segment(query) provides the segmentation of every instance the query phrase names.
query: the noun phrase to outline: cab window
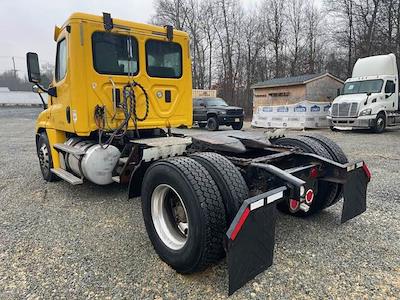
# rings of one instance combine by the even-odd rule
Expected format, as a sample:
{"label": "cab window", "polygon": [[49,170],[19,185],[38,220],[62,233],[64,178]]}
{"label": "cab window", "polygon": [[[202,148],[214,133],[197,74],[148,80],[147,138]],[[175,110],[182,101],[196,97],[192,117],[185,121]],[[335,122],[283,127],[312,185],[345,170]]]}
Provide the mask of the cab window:
{"label": "cab window", "polygon": [[394,81],[390,80],[389,79],[386,83],[385,88],[385,93],[388,94],[390,93],[391,94],[395,92],[395,85]]}
{"label": "cab window", "polygon": [[176,43],[154,40],[148,40],[146,43],[146,53],[147,71],[148,75],[152,77],[167,78],[180,78],[182,75],[182,50],[180,45]]}
{"label": "cab window", "polygon": [[67,71],[67,63],[68,59],[67,52],[67,45],[66,40],[65,38],[58,42],[57,48],[56,63],[56,67],[55,78],[57,82],[62,80],[65,76]]}
{"label": "cab window", "polygon": [[193,102],[195,102],[192,104],[196,107],[203,106],[205,106],[204,100],[203,99],[195,98]]}
{"label": "cab window", "polygon": [[95,32],[92,36],[93,60],[94,69],[100,74],[121,75],[136,75],[138,72],[138,47],[137,40],[130,36],[106,32]]}

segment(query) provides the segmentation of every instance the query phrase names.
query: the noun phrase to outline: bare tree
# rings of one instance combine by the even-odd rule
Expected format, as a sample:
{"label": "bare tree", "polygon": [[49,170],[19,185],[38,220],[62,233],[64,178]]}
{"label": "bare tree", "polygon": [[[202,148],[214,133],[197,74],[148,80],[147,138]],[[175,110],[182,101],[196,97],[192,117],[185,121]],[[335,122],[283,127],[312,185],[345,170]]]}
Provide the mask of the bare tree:
{"label": "bare tree", "polygon": [[266,0],[264,3],[265,7],[265,11],[270,12],[267,14],[265,14],[266,18],[268,40],[272,45],[275,57],[275,77],[279,77],[283,74],[283,70],[281,68],[281,50],[284,43],[284,0]]}
{"label": "bare tree", "polygon": [[304,27],[305,23],[304,6],[304,0],[290,0],[288,7],[288,19],[289,27],[288,31],[291,37],[291,42],[289,46],[291,59],[290,66],[290,74],[293,76],[299,74],[299,61],[300,51],[302,50],[303,44],[302,45]]}

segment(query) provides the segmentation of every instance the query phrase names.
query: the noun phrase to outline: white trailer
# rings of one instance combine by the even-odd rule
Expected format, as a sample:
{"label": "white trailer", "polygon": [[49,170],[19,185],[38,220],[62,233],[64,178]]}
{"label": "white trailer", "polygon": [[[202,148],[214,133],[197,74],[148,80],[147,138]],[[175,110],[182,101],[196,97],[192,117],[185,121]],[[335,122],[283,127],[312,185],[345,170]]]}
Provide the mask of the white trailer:
{"label": "white trailer", "polygon": [[374,132],[381,133],[389,126],[400,125],[399,98],[399,78],[395,54],[389,54],[358,59],[353,69],[352,77],[346,80],[341,95],[334,99],[328,118],[332,130],[339,129],[344,127],[372,129]]}

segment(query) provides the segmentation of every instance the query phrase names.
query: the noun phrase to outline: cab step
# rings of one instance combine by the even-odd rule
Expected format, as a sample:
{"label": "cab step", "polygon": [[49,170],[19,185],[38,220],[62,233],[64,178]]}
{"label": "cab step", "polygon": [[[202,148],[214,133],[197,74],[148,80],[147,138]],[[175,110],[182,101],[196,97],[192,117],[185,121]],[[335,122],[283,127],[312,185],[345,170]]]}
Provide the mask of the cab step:
{"label": "cab step", "polygon": [[76,185],[83,184],[83,180],[80,178],[79,178],[65,170],[60,168],[51,168],[51,172],[53,173],[62,179],[68,182],[73,185]]}
{"label": "cab step", "polygon": [[78,156],[86,154],[85,153],[85,151],[81,149],[75,148],[75,147],[64,144],[54,144],[53,148],[54,147],[57,150],[61,151],[75,155],[79,155]]}

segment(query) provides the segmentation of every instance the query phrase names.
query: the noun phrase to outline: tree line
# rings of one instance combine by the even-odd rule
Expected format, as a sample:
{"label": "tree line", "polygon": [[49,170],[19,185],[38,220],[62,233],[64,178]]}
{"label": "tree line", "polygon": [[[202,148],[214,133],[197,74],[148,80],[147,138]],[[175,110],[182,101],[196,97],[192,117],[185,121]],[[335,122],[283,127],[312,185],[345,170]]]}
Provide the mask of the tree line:
{"label": "tree line", "polygon": [[[0,87],[7,87],[11,91],[32,91],[32,83],[29,82],[27,77],[22,78],[18,75],[16,70],[11,69],[0,73]],[[54,67],[52,64],[47,63],[41,66],[41,84],[46,87],[48,87],[53,79]]]}
{"label": "tree line", "polygon": [[252,96],[251,85],[257,82],[279,77],[325,72],[329,72],[343,79],[351,76],[352,67],[358,58],[372,55],[392,53],[400,56],[400,0],[326,0],[322,3],[311,0],[262,0],[253,7],[245,7],[240,0],[155,0],[155,15],[151,22],[160,25],[172,25],[177,29],[190,33],[193,80],[193,88],[208,89],[217,88],[219,95],[232,104],[245,107],[247,112],[252,112]]}

